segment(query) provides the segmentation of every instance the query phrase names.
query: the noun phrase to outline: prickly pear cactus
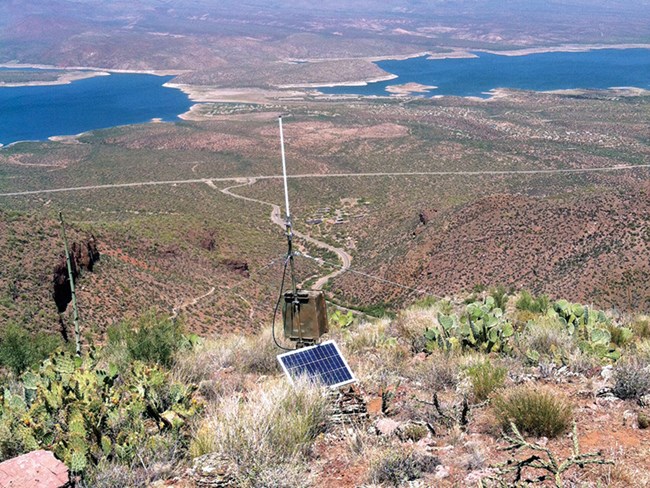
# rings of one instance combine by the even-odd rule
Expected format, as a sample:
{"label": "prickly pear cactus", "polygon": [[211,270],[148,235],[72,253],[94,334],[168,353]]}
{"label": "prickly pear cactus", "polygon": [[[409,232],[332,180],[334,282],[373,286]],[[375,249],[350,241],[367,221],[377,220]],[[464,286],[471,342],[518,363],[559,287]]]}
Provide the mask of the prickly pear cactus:
{"label": "prickly pear cactus", "polygon": [[502,310],[496,307],[493,297],[488,297],[483,301],[474,302],[467,305],[465,312],[458,320],[457,316],[438,314],[438,326],[430,328],[425,332],[428,350],[438,349],[449,350],[458,348],[479,350],[487,352],[509,352],[511,348],[509,342],[514,335],[514,329],[511,323],[504,318]]}
{"label": "prickly pear cactus", "polygon": [[[611,342],[611,334],[608,328],[612,326],[611,322],[603,312],[591,310],[586,306],[576,303],[571,303],[565,300],[558,300],[548,312],[550,316],[558,317],[561,323],[564,324],[569,334],[577,339],[578,345],[582,352],[607,360],[616,360],[620,358],[621,354],[616,345]],[[622,338],[628,341],[633,332],[629,329],[622,327],[619,330]]]}
{"label": "prickly pear cactus", "polygon": [[173,382],[168,373],[159,367],[133,362],[126,371],[120,373],[113,365],[106,370],[98,369],[96,360],[90,355],[82,360],[67,353],[61,353],[44,362],[38,373],[28,372],[22,376],[23,396],[4,391],[0,399],[0,459],[41,448],[52,450],[58,458],[62,459],[74,473],[83,473],[90,464],[113,456],[128,463],[135,454],[137,449],[153,439],[159,433],[170,431],[180,434],[188,419],[199,411],[202,406],[192,397],[196,387]]}

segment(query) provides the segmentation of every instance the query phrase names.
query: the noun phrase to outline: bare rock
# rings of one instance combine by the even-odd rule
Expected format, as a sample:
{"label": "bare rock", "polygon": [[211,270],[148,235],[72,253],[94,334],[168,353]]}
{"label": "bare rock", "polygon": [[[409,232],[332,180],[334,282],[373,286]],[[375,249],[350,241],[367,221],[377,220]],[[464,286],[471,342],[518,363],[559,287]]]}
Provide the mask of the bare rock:
{"label": "bare rock", "polygon": [[0,488],[62,488],[69,487],[70,483],[68,469],[65,464],[55,458],[51,452],[43,450],[38,450],[0,463]]}
{"label": "bare rock", "polygon": [[246,278],[250,277],[249,266],[247,262],[236,260],[230,259],[222,260],[222,264],[230,271],[236,274],[238,274]]}
{"label": "bare rock", "polygon": [[389,436],[396,432],[400,425],[399,423],[394,420],[387,418],[383,418],[376,422],[375,426],[378,432],[383,435]]}
{"label": "bare rock", "polygon": [[441,480],[447,478],[450,474],[449,470],[446,466],[442,465],[438,465],[435,470],[435,475],[434,475],[436,479]]}
{"label": "bare rock", "polygon": [[[75,282],[81,274],[82,270],[93,271],[95,263],[100,260],[100,255],[95,237],[92,235],[84,241],[72,243],[70,251],[71,270]],[[61,255],[53,271],[53,298],[57,307],[58,312],[61,313],[65,311],[72,298],[65,255]]]}
{"label": "bare rock", "polygon": [[356,386],[352,385],[341,388],[330,393],[331,406],[330,417],[330,422],[334,424],[339,424],[349,422],[357,423],[364,421],[368,418],[368,411],[367,404]]}
{"label": "bare rock", "polygon": [[195,482],[197,488],[211,488],[232,487],[237,486],[236,471],[236,466],[226,457],[218,453],[210,453],[194,459],[193,466],[188,472],[188,476]]}
{"label": "bare rock", "polygon": [[418,216],[419,220],[419,223],[425,226],[430,222],[436,212],[437,211],[433,210],[424,209],[419,212]]}
{"label": "bare rock", "polygon": [[603,367],[601,371],[601,376],[604,380],[608,382],[612,380],[613,374],[613,367],[612,365],[608,365],[604,367]]}

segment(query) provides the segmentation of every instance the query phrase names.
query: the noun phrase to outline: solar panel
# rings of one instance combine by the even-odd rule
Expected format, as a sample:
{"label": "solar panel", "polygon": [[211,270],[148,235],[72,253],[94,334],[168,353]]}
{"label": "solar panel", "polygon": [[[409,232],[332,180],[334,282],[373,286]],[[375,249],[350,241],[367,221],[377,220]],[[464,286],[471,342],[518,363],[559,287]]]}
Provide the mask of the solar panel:
{"label": "solar panel", "polygon": [[334,341],[327,341],[321,344],[299,349],[276,356],[285,373],[293,384],[294,380],[301,376],[306,376],[310,379],[317,381],[326,386],[337,387],[357,381]]}

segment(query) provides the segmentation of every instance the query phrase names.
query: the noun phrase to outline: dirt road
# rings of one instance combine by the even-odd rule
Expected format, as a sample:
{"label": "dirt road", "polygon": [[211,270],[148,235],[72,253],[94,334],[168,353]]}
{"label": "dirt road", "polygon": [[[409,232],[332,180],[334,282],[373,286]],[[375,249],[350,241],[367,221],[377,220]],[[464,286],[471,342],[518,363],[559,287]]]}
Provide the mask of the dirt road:
{"label": "dirt road", "polygon": [[[607,172],[627,171],[650,168],[650,164],[642,164],[640,165],[619,165],[611,167],[580,168],[570,169],[547,169],[504,171],[445,171],[423,172],[386,172],[364,173],[324,173],[289,175],[288,179],[349,177],[390,177],[431,176],[493,176],[580,173]],[[62,192],[82,191],[103,189],[137,187],[163,185],[171,185],[213,182],[239,182],[247,179],[260,180],[282,179],[282,175],[262,175],[246,177],[216,177],[193,179],[137,182],[62,188],[29,190],[4,193],[0,193],[0,197],[22,196]]]}
{"label": "dirt road", "polygon": [[[327,250],[336,254],[340,260],[342,264],[341,268],[329,274],[318,279],[311,288],[317,290],[321,290],[329,280],[345,272],[350,268],[352,260],[351,255],[344,250],[331,245],[307,235],[293,229],[293,235],[318,247]],[[233,193],[231,189],[253,185],[257,180],[257,178],[249,178],[246,182],[220,189],[216,186],[212,180],[207,180],[206,184],[215,189],[219,190],[224,194],[236,198],[268,206],[272,208],[270,218],[272,223],[276,224],[284,230],[286,226],[285,222],[282,216],[281,208],[277,205],[267,202]]]}

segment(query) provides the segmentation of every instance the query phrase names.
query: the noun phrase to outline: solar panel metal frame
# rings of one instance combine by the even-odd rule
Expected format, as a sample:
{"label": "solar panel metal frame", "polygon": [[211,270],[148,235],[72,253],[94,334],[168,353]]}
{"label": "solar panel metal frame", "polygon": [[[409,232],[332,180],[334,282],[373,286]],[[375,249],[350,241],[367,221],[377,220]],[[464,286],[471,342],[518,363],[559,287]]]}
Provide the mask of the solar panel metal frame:
{"label": "solar panel metal frame", "polygon": [[[304,353],[311,350],[331,344],[335,349],[338,355],[350,376],[349,380],[344,381],[330,385],[325,385],[331,388],[335,388],[357,382],[357,380],[345,358],[342,354],[337,344],[333,340],[329,340],[320,344],[299,349],[278,355],[277,359],[291,384],[294,385],[294,376],[291,374],[289,369],[283,360],[286,357]],[[303,373],[311,379],[318,377],[315,375],[309,375],[307,371],[303,370]]]}

